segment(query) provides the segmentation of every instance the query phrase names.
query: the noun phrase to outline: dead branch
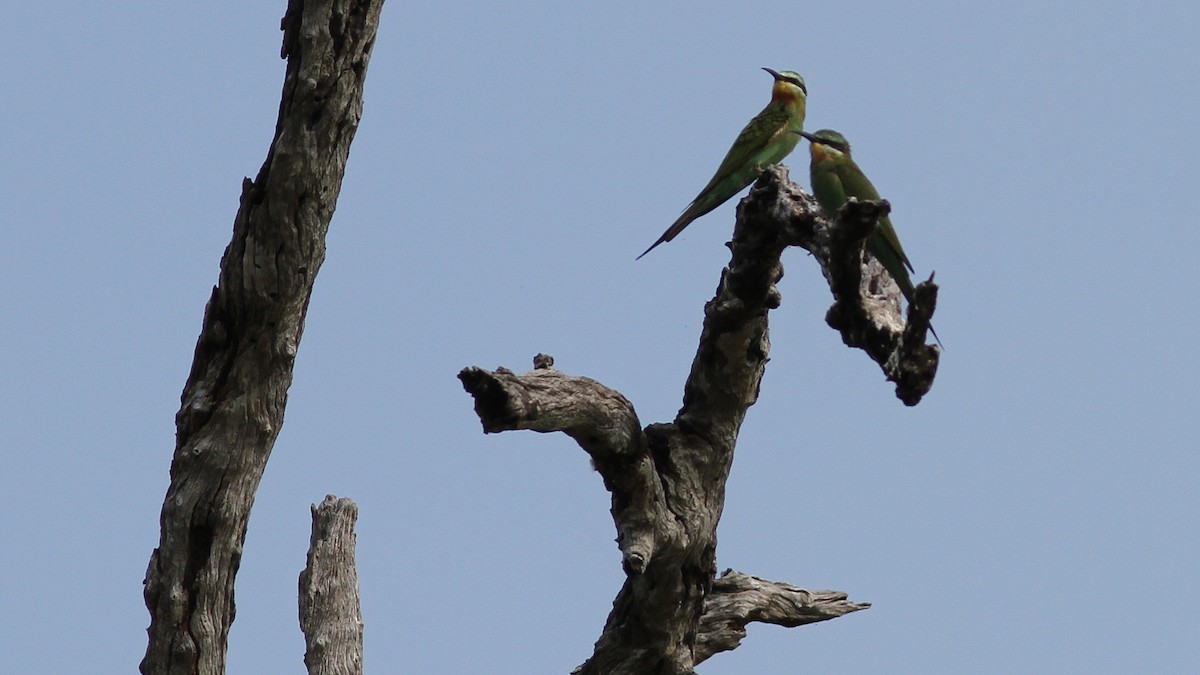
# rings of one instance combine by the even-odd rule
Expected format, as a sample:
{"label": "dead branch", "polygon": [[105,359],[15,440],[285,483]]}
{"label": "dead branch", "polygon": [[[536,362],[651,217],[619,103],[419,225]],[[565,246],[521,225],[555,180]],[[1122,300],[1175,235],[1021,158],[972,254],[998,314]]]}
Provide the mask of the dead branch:
{"label": "dead branch", "polygon": [[773,582],[727,569],[714,583],[711,593],[706,599],[695,651],[695,660],[697,664],[719,652],[735,649],[747,634],[746,625],[751,622],[767,623],[787,627],[794,627],[828,620],[870,607],[870,603],[851,603],[846,593],[826,590],[809,591],[784,582]]}
{"label": "dead branch", "polygon": [[363,671],[363,631],[355,557],[356,535],[354,529],[359,509],[352,500],[328,495],[321,504],[312,506],[312,531],[306,566],[299,576],[299,612],[301,629],[305,636],[306,650],[304,659],[309,675],[361,675]]}

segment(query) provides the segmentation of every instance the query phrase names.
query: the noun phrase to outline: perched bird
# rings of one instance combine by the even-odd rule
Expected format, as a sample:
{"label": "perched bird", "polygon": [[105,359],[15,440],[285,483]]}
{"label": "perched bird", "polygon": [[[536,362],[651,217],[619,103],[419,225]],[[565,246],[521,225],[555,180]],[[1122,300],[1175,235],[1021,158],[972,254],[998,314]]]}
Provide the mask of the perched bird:
{"label": "perched bird", "polygon": [[[879,193],[852,158],[849,142],[838,131],[823,129],[812,133],[800,132],[810,143],[810,177],[814,195],[825,212],[833,218],[851,196],[861,200],[880,200]],[[877,259],[892,277],[909,303],[913,302],[914,286],[909,275],[913,268],[900,243],[889,217],[885,215],[879,219],[876,230],[866,241],[866,250]],[[931,325],[930,330],[940,346],[940,340]]]}
{"label": "perched bird", "polygon": [[709,182],[678,218],[653,245],[640,255],[638,260],[660,244],[671,240],[694,220],[708,213],[751,184],[767,166],[777,164],[792,151],[798,142],[805,115],[806,101],[806,88],[803,78],[797,73],[790,71],[777,72],[769,68],[762,68],[774,78],[770,103],[748,123],[739,135]]}

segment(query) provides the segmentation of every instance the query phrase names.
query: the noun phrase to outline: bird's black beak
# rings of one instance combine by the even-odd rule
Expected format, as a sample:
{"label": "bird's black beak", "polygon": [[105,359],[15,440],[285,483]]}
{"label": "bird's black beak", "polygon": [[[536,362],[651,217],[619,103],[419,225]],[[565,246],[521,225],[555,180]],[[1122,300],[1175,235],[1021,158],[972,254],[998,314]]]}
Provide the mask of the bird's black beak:
{"label": "bird's black beak", "polygon": [[811,143],[821,143],[820,139],[808,132],[802,131],[801,130],[800,135],[806,139]]}
{"label": "bird's black beak", "polygon": [[778,81],[784,77],[778,72],[770,68],[764,67],[762,69],[772,75],[773,78]]}

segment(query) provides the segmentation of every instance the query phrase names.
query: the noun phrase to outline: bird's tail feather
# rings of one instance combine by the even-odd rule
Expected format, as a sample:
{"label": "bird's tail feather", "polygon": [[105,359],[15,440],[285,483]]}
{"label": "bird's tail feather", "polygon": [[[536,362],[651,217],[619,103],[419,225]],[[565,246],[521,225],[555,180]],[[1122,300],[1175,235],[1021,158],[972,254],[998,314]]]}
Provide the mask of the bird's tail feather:
{"label": "bird's tail feather", "polygon": [[639,260],[652,250],[661,244],[670,241],[691,223],[696,217],[689,214],[690,208],[689,208],[661,235],[659,239],[634,260]]}

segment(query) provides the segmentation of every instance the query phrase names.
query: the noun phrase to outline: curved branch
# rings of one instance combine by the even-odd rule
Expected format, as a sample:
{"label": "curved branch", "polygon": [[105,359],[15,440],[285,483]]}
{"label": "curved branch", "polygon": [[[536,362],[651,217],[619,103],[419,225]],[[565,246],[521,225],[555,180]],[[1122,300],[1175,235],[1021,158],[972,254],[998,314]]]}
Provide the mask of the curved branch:
{"label": "curved branch", "polygon": [[538,354],[533,371],[518,375],[504,368],[489,371],[473,367],[463,369],[458,376],[466,390],[474,397],[476,410],[487,433],[524,429],[545,433],[560,431],[573,438],[591,457],[613,499],[613,513],[619,534],[618,540],[626,572],[633,574],[642,573],[652,559],[657,541],[675,536],[659,528],[673,529],[674,520],[662,509],[665,503],[662,486],[653,462],[646,451],[645,438],[632,405],[619,393],[589,378],[569,376],[553,368],[553,358]]}
{"label": "curved branch", "polygon": [[641,440],[640,424],[631,404],[620,394],[589,378],[569,376],[554,369],[552,357],[540,354],[535,359],[535,370],[518,376],[506,368],[489,371],[473,367],[463,369],[458,376],[467,391],[474,396],[476,409],[486,433],[523,429],[541,432],[563,432],[576,439],[589,454],[603,455],[628,452],[628,446]]}
{"label": "curved branch", "polygon": [[784,582],[773,582],[727,569],[714,583],[710,594],[706,599],[695,648],[695,660],[697,664],[717,653],[735,649],[747,635],[746,626],[750,621],[792,627],[829,620],[853,612],[869,608],[871,604],[850,602],[846,593],[826,590],[809,591]]}

